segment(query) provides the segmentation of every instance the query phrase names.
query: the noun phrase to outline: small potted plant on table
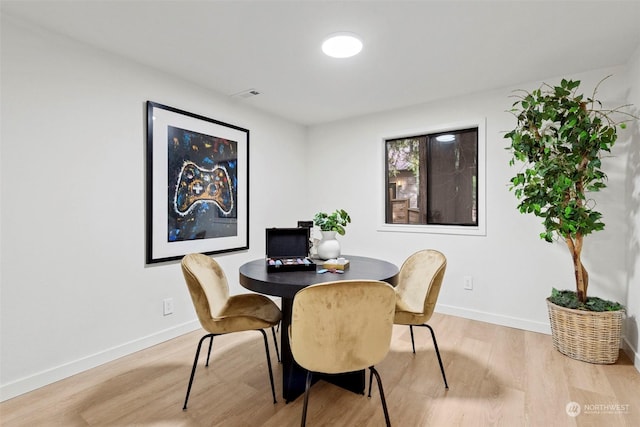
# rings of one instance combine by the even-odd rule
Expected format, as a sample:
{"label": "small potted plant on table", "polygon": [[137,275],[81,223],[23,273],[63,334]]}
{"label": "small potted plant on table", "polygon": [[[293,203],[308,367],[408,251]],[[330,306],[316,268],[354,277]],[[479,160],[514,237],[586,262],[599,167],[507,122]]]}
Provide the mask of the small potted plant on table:
{"label": "small potted plant on table", "polygon": [[344,235],[346,232],[345,228],[351,221],[349,214],[343,209],[338,209],[330,214],[323,212],[316,213],[313,220],[314,224],[320,228],[322,234],[322,238],[317,246],[317,251],[318,257],[325,260],[340,257],[340,244],[336,238],[336,234]]}

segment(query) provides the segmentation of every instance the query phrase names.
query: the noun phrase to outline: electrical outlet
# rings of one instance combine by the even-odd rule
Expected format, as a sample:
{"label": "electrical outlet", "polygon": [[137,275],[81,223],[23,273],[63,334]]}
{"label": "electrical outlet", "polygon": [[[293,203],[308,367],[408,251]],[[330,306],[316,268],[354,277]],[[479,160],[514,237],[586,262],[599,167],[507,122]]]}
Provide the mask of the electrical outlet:
{"label": "electrical outlet", "polygon": [[467,290],[472,290],[473,288],[473,280],[472,276],[464,276],[464,289]]}
{"label": "electrical outlet", "polygon": [[174,303],[172,298],[167,298],[163,300],[163,314],[164,316],[172,314],[174,309]]}

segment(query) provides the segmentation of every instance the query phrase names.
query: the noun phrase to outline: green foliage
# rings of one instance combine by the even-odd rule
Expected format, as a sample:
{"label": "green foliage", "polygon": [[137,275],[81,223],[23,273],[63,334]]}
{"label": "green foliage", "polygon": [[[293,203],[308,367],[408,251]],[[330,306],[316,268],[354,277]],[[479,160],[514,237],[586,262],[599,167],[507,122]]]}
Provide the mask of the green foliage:
{"label": "green foliage", "polygon": [[545,231],[539,236],[550,243],[557,234],[563,238],[589,234],[603,229],[602,215],[594,209],[596,204],[587,197],[587,192],[596,192],[606,187],[606,176],[601,167],[601,155],[610,151],[617,138],[616,127],[624,125],[611,120],[611,114],[619,111],[620,107],[614,110],[605,110],[599,101],[576,93],[581,81],[563,80],[559,86],[553,87],[546,85],[531,92],[524,92],[514,104],[511,111],[517,119],[517,126],[504,136],[512,141],[509,148],[513,155],[510,165],[521,162],[525,165],[511,180],[511,189],[520,201],[518,208],[521,213],[531,213],[542,218]]}
{"label": "green foliage", "polygon": [[349,215],[344,209],[337,209],[336,211],[330,214],[323,212],[316,213],[313,220],[315,225],[319,227],[323,231],[334,231],[343,236],[346,232],[345,227],[352,221]]}
{"label": "green foliage", "polygon": [[610,151],[617,138],[617,127],[625,128],[624,122],[612,119],[621,114],[630,119],[637,118],[624,111],[626,105],[610,110],[603,108],[602,103],[594,98],[600,83],[596,87],[591,98],[577,93],[581,81],[563,79],[558,86],[543,85],[532,92],[522,91],[510,110],[517,120],[516,127],[504,136],[512,141],[508,149],[512,154],[509,164],[521,163],[522,167],[511,180],[510,189],[519,201],[518,208],[521,213],[529,213],[541,218],[545,230],[538,235],[547,242],[552,242],[557,237],[563,238],[571,252],[575,275],[577,296],[583,304],[587,304],[588,273],[580,260],[585,235],[605,229],[601,213],[595,210],[596,204],[587,194],[606,188],[606,176],[602,169],[601,157]]}
{"label": "green foliage", "polygon": [[596,297],[588,297],[585,303],[580,302],[575,291],[565,290],[560,291],[554,288],[553,289],[549,300],[555,304],[567,308],[598,312],[611,311],[616,311],[624,309],[624,308],[621,304]]}
{"label": "green foliage", "polygon": [[400,172],[397,168],[397,163],[406,161],[408,169],[416,176],[418,176],[419,166],[419,141],[415,138],[413,138],[389,141],[387,141],[387,161],[389,174],[390,178],[395,176]]}

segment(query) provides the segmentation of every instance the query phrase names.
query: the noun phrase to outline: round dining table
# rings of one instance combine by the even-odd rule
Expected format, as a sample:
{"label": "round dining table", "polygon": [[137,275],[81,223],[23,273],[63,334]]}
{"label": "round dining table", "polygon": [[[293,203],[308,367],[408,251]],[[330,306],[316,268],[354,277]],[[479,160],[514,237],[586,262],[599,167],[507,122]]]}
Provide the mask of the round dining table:
{"label": "round dining table", "polygon": [[[321,273],[323,260],[313,260],[317,265],[316,270],[308,271],[281,271],[271,272],[267,271],[267,264],[265,259],[257,259],[244,264],[239,268],[240,284],[245,288],[258,293],[281,297],[282,320],[280,332],[281,338],[281,355],[283,371],[283,396],[286,402],[293,401],[305,391],[305,385],[306,371],[294,361],[289,344],[288,328],[291,322],[291,314],[294,296],[300,290],[310,285],[341,280],[380,280],[395,286],[399,270],[397,266],[390,262],[374,258],[359,256],[343,255],[349,262],[349,266],[341,273],[329,271]],[[364,394],[364,370],[352,373],[335,375],[315,376],[351,391]]]}

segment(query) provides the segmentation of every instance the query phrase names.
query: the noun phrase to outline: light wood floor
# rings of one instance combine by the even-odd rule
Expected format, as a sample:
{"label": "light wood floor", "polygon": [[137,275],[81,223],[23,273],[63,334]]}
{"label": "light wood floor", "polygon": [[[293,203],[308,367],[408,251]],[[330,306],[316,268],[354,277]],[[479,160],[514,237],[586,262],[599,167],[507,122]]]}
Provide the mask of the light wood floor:
{"label": "light wood floor", "polygon": [[[383,381],[392,424],[397,427],[432,426],[442,427],[455,426],[640,426],[640,375],[623,352],[616,365],[593,365],[572,360],[553,350],[549,336],[435,313],[430,323],[436,331],[450,388],[445,390],[427,328],[415,328],[417,354],[412,354],[408,327],[395,326],[390,354],[377,366]],[[287,404],[281,399],[281,381],[276,381],[277,405],[272,403],[261,334],[250,332],[216,338],[210,368],[199,365],[187,411],[181,409],[195,349],[202,332],[197,331],[104,365],[0,404],[0,419],[3,426],[255,426],[287,427],[300,425],[302,398]],[[320,381],[311,391],[307,426],[384,426],[384,420],[378,393],[375,387],[372,398],[348,392]],[[568,416],[566,408],[570,402],[578,403],[581,413],[575,417]],[[281,378],[281,369],[272,350],[276,378]]]}

